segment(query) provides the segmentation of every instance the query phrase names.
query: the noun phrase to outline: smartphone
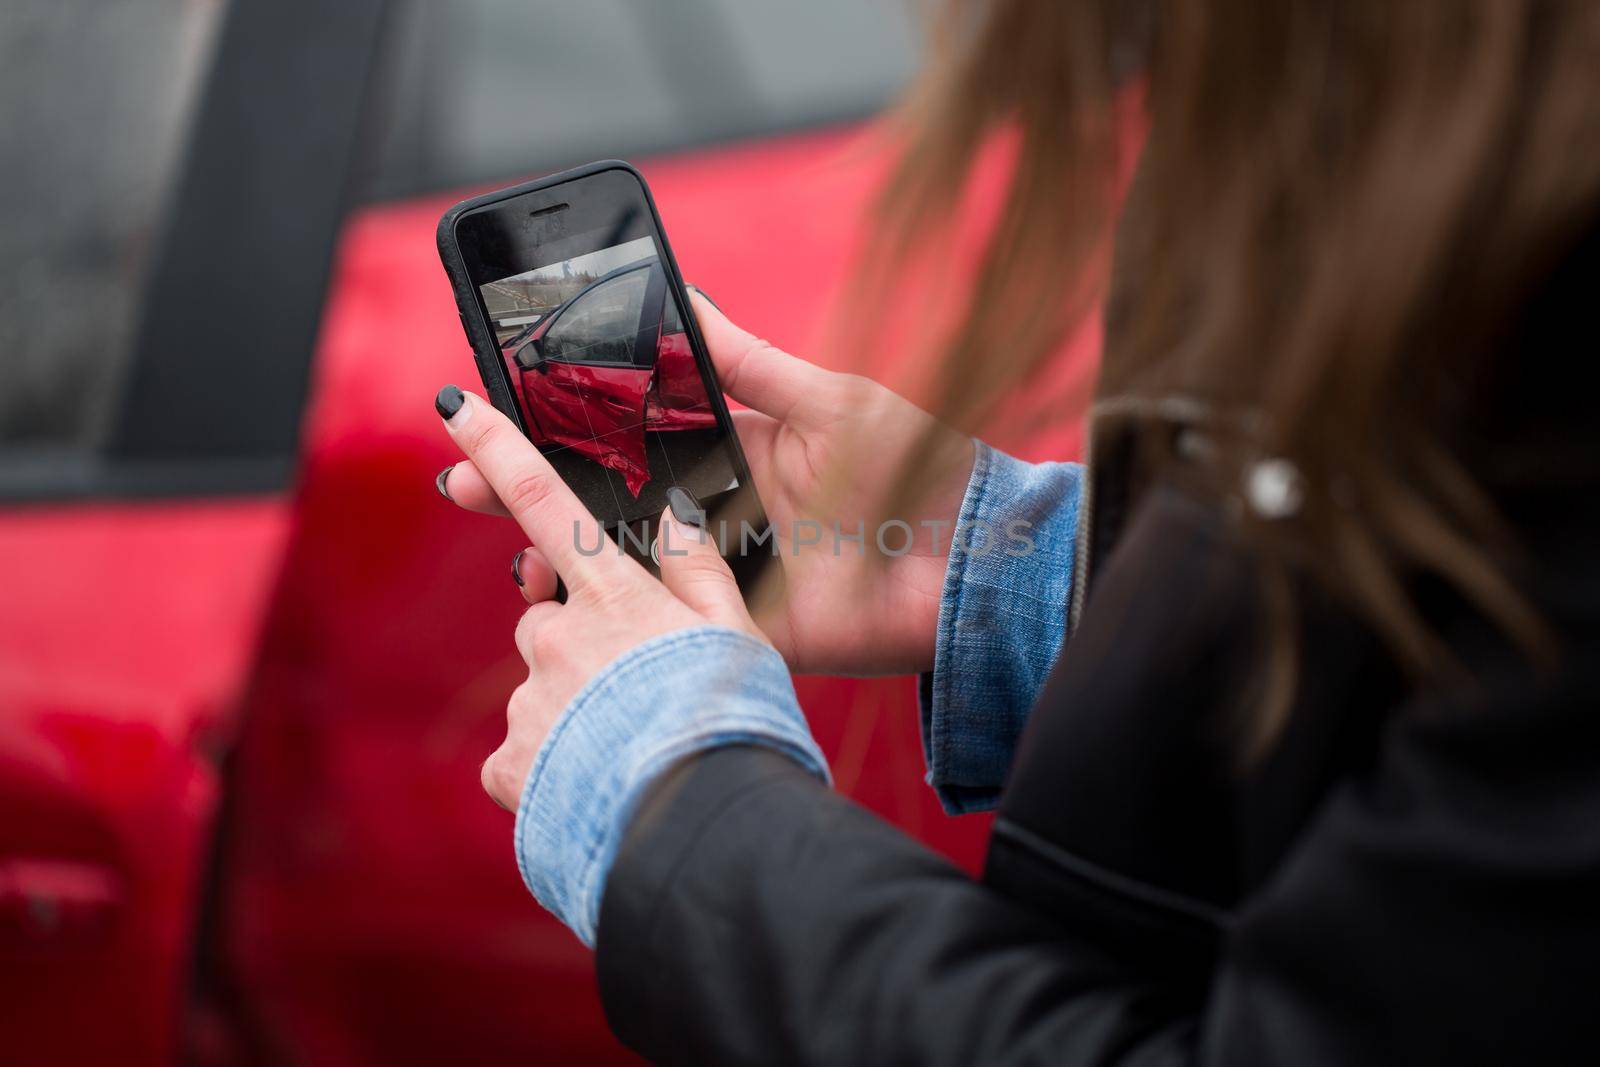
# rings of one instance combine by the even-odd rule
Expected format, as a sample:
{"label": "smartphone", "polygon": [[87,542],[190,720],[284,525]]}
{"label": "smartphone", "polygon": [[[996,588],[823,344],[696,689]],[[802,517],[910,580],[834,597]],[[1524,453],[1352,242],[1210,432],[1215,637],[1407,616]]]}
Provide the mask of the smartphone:
{"label": "smartphone", "polygon": [[649,189],[641,175],[625,161],[601,161],[461,202],[442,215],[437,234],[439,250],[487,396],[528,436],[621,548],[655,572],[656,525],[674,485],[688,490],[702,507],[706,523],[745,591],[768,570],[776,545]]}

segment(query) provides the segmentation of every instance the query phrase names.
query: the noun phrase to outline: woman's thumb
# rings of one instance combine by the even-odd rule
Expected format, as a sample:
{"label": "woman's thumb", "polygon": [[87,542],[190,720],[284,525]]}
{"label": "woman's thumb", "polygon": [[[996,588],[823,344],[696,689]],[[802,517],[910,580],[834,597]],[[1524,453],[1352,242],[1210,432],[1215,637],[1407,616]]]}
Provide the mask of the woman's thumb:
{"label": "woman's thumb", "polygon": [[818,420],[820,414],[833,414],[818,405],[833,374],[778,349],[734,324],[698,289],[689,290],[700,329],[724,391],[736,401],[779,420],[801,426]]}
{"label": "woman's thumb", "polygon": [[715,537],[704,528],[704,515],[688,493],[675,487],[668,492],[674,505],[663,512],[658,528],[657,553],[662,583],[679,599],[712,622],[757,634],[731,570],[721,556]]}

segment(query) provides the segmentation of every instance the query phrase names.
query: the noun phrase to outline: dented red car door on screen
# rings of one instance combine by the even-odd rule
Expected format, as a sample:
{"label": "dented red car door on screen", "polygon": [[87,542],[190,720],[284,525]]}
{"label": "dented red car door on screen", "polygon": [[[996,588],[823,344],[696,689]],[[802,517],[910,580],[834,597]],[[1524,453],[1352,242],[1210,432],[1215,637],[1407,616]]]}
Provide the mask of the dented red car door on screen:
{"label": "dented red car door on screen", "polygon": [[[574,445],[586,456],[622,475],[630,493],[636,496],[650,478],[644,440],[645,397],[650,377],[650,370],[644,367],[551,363],[544,381],[563,393],[576,393],[581,398],[592,436]],[[537,377],[539,372],[524,372],[525,377]]]}
{"label": "dented red car door on screen", "polygon": [[645,410],[654,352],[641,350],[640,345],[654,347],[655,339],[641,324],[658,318],[660,265],[651,261],[622,268],[588,285],[547,316],[520,347],[504,354],[518,384],[530,436],[538,445],[570,448],[623,476],[629,492],[636,496],[650,478],[644,439]]}
{"label": "dented red car door on screen", "polygon": [[716,422],[687,334],[680,329],[675,332],[663,332],[658,344],[654,375],[647,402],[646,429],[658,431],[713,428]]}
{"label": "dented red car door on screen", "polygon": [[542,364],[533,369],[525,369],[513,363],[510,368],[513,380],[518,382],[524,407],[529,435],[540,446],[582,448],[594,435],[578,383],[567,376],[552,377],[550,364]]}

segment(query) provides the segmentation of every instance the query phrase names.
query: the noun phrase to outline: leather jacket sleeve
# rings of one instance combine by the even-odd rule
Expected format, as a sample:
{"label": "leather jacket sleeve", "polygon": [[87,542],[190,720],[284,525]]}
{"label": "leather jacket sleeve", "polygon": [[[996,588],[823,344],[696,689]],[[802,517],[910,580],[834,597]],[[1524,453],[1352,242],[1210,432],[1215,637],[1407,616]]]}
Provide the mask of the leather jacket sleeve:
{"label": "leather jacket sleeve", "polygon": [[880,820],[827,789],[784,757],[751,748],[725,748],[691,759],[657,782],[625,840],[602,903],[597,962],[607,1019],[622,1041],[657,1063],[931,1064],[1154,1062],[1181,1060],[1192,1044],[1198,1002],[1192,991],[1165,988],[1037,912],[1004,898]]}
{"label": "leather jacket sleeve", "polygon": [[1276,875],[1229,917],[1214,945],[1174,936],[1162,961],[1127,947],[1148,940],[1149,906],[1101,885],[1085,885],[1066,906],[1046,912],[978,882],[844,798],[780,755],[752,748],[721,749],[687,761],[659,780],[624,842],[602,905],[598,953],[602,997],[611,1025],[627,1045],[664,1063],[942,1064],[1113,1063],[1299,1064],[1565,1062],[1600,1038],[1592,997],[1600,983],[1600,767],[1600,719],[1582,696],[1600,682],[1591,666],[1586,676],[1511,709],[1458,709],[1398,727],[1369,778],[1337,786]]}

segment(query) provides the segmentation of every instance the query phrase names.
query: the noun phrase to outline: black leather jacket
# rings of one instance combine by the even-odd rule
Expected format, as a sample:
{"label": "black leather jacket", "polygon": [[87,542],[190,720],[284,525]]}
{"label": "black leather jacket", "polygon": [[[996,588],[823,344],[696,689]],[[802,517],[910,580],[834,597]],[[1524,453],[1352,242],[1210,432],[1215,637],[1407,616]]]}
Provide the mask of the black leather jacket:
{"label": "black leather jacket", "polygon": [[[1030,719],[1001,805],[983,877],[977,882],[771,752],[726,748],[686,761],[656,784],[631,827],[608,882],[599,928],[598,967],[607,1017],[624,1042],[657,1061],[839,1064],[1124,1063],[1296,1064],[1593,1062],[1600,1049],[1600,438],[1581,366],[1595,349],[1596,327],[1585,318],[1595,259],[1592,242],[1578,274],[1553,288],[1564,302],[1509,353],[1500,414],[1483,424],[1485,478],[1533,561],[1529,590],[1562,641],[1556,670],[1537,676],[1477,614],[1441,595],[1430,606],[1432,621],[1477,675],[1473,687],[1405,685],[1369,630],[1313,592],[1301,613],[1302,686],[1287,734],[1266,760],[1242,769],[1237,758],[1238,659],[1258,620],[1252,564],[1219,514],[1165,481],[1138,491],[1105,427],[1095,429],[1093,548],[1086,606]],[[1527,445],[1536,462],[1495,464]]]}

